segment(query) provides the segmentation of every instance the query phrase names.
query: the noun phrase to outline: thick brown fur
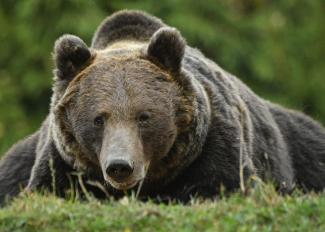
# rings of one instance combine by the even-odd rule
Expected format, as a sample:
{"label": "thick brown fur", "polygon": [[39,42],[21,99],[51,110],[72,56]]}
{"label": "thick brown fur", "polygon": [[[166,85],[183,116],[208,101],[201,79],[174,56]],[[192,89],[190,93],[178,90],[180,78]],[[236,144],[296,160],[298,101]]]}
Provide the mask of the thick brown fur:
{"label": "thick brown fur", "polygon": [[[90,48],[77,36],[65,35],[58,39],[54,47],[55,77],[50,113],[38,132],[13,147],[0,162],[0,201],[18,194],[21,188],[28,190],[48,188],[63,196],[71,184],[71,173],[82,172],[86,187],[97,197],[122,196],[125,189],[132,191],[141,186],[140,197],[188,201],[192,196],[211,197],[217,196],[222,185],[229,192],[245,188],[250,178],[254,176],[266,181],[273,181],[280,192],[290,192],[297,186],[306,190],[322,191],[325,186],[325,130],[321,125],[302,113],[285,109],[260,98],[238,79],[225,71],[197,50],[187,46],[185,40],[177,30],[166,25],[159,19],[139,11],[121,11],[105,19],[95,34]],[[114,160],[126,162],[132,170],[131,174],[122,181],[111,175],[108,168]],[[93,186],[94,181],[104,186],[105,190]]]}

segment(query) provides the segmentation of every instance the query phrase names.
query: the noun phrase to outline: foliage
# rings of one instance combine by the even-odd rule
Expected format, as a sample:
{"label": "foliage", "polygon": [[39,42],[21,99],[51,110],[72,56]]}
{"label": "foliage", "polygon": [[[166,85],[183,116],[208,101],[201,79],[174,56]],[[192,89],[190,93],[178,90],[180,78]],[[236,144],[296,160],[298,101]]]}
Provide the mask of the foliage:
{"label": "foliage", "polygon": [[298,0],[207,0],[203,1],[191,0],[169,0],[161,1],[137,0],[109,1],[101,0],[95,1],[67,0],[27,0],[21,1],[1,0],[0,5],[0,41],[1,45],[0,60],[0,155],[4,153],[15,141],[37,129],[47,113],[51,94],[52,68],[51,52],[55,39],[65,32],[80,35],[89,45],[94,31],[103,18],[115,11],[124,8],[145,10],[161,18],[166,22],[180,30],[190,45],[197,47],[227,70],[241,78],[258,94],[266,98],[297,109],[303,110],[325,123],[325,83],[323,78],[325,73],[324,58],[325,44],[324,35],[325,5],[323,0],[304,1]]}
{"label": "foliage", "polygon": [[307,196],[297,193],[293,196],[279,196],[271,186],[253,190],[249,195],[235,194],[228,198],[224,198],[214,201],[207,201],[203,202],[193,201],[191,205],[171,204],[155,204],[151,202],[144,203],[138,201],[131,197],[126,197],[118,201],[97,202],[94,198],[87,202],[60,199],[50,195],[31,194],[23,196],[4,209],[0,209],[0,231],[74,231],[84,232],[89,231],[187,231],[305,231],[325,231],[325,199],[324,195],[311,194]]}

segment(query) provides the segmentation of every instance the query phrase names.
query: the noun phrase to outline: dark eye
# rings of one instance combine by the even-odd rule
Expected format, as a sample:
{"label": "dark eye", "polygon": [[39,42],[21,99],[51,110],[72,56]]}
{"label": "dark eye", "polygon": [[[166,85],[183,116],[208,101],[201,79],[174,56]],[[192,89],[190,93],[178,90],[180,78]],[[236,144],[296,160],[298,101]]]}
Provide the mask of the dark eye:
{"label": "dark eye", "polygon": [[168,80],[166,76],[160,75],[162,76],[157,76],[156,79],[160,81],[167,81]]}
{"label": "dark eye", "polygon": [[150,112],[149,112],[146,111],[142,112],[139,114],[138,119],[140,122],[144,122],[148,121],[151,117],[151,116]]}
{"label": "dark eye", "polygon": [[105,120],[104,116],[97,116],[94,120],[94,125],[98,127],[100,127],[104,125],[105,121]]}

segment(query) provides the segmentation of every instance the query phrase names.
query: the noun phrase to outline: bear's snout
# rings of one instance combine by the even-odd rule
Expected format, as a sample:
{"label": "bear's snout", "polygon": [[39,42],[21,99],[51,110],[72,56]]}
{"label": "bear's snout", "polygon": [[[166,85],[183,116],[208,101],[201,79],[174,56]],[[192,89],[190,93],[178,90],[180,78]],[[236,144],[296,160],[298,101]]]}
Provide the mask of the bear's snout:
{"label": "bear's snout", "polygon": [[115,188],[121,190],[125,190],[134,187],[137,183],[145,178],[145,164],[146,162],[140,137],[134,128],[121,125],[116,125],[110,124],[106,129],[104,134],[103,143],[100,154],[100,163],[104,179],[108,182]]}
{"label": "bear's snout", "polygon": [[113,179],[117,182],[122,182],[129,177],[130,177],[133,172],[134,168],[132,164],[129,162],[125,160],[121,159],[116,159],[112,160],[107,164],[106,173],[109,177]]}

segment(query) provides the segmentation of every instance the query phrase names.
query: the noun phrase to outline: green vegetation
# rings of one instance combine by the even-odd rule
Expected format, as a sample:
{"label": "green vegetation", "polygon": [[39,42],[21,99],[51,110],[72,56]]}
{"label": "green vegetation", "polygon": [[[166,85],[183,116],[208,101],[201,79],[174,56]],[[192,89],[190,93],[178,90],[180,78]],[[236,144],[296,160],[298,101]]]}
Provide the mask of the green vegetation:
{"label": "green vegetation", "polygon": [[179,29],[190,45],[197,47],[227,70],[241,78],[258,94],[273,101],[304,111],[325,123],[325,84],[324,80],[325,70],[324,59],[325,49],[324,34],[325,6],[322,0],[305,1],[297,0],[207,0],[203,1],[191,0],[168,0],[164,1],[136,0],[109,1],[105,0],[84,1],[78,0],[27,0],[21,1],[1,0],[0,5],[0,109],[0,156],[17,140],[37,129],[47,113],[51,94],[52,68],[51,54],[54,42],[59,36],[65,33],[77,34],[89,44],[93,33],[101,20],[113,12],[124,8],[145,10],[163,19],[167,23]]}
{"label": "green vegetation", "polygon": [[4,232],[19,231],[78,231],[82,232],[91,231],[188,231],[302,231],[325,231],[325,196],[312,194],[304,195],[297,193],[293,196],[279,196],[269,185],[262,189],[258,189],[246,196],[235,194],[228,198],[221,199],[214,202],[194,202],[190,205],[172,204],[168,205],[164,204],[143,203],[130,198],[124,198],[119,201],[100,202],[93,200],[86,202],[59,199],[51,195],[42,195],[34,194],[17,199],[8,207],[0,210],[0,231]]}

